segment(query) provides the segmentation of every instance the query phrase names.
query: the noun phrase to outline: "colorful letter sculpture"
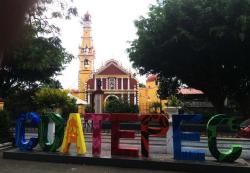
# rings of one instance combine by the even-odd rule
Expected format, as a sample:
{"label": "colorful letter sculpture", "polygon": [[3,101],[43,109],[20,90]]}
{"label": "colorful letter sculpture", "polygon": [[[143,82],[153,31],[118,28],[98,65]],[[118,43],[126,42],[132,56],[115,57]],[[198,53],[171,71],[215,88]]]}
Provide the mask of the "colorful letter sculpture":
{"label": "colorful letter sculpture", "polygon": [[93,121],[93,129],[92,146],[92,154],[95,156],[99,156],[101,153],[101,144],[102,140],[101,139],[101,135],[102,121],[106,121],[110,120],[110,114],[96,114],[86,113],[86,116],[85,114],[84,119],[90,120],[89,119]]}
{"label": "colorful letter sculpture", "polygon": [[[64,133],[64,126],[65,122],[63,118],[58,114],[54,113],[50,113],[49,115],[40,116],[41,120],[38,130],[39,138],[39,144],[43,151],[48,151],[55,152],[61,145],[63,141]],[[54,140],[52,144],[48,141],[48,125],[49,121],[51,121],[55,123],[55,133]]]}
{"label": "colorful letter sculpture", "polygon": [[[60,152],[68,154],[71,143],[76,144],[76,150],[78,154],[86,154],[86,147],[82,125],[80,115],[79,113],[71,113],[69,116],[66,127],[66,129],[64,120],[59,114],[53,113],[40,117],[37,113],[29,112],[19,116],[16,122],[16,134],[15,132],[16,146],[21,150],[29,151],[33,149],[38,143],[43,151],[55,152],[60,147]],[[101,114],[87,113],[84,118],[93,121],[93,131],[92,152],[93,156],[99,156],[101,153],[101,137],[102,121],[111,121],[111,155],[118,155],[134,157],[139,157],[139,149],[130,147],[121,147],[119,142],[121,138],[135,138],[135,132],[130,130],[120,130],[120,123],[125,122],[136,122],[141,121],[141,153],[143,157],[149,157],[149,136],[165,136],[169,129],[169,123],[168,118],[160,114],[148,114],[139,116],[136,114],[123,114],[119,113],[113,114],[108,113],[106,114]],[[196,132],[181,132],[181,123],[184,121],[193,122],[197,123],[202,121],[202,115],[173,115],[172,118],[174,160],[194,160],[205,161],[205,152],[202,150],[187,150],[181,147],[181,141],[200,141],[200,134]],[[222,114],[220,114],[212,117],[207,123],[208,145],[209,150],[213,157],[214,157],[220,162],[232,162],[239,158],[242,152],[242,147],[239,145],[231,145],[229,150],[221,151],[217,148],[217,126],[225,122],[232,131],[239,130],[233,118]],[[38,126],[38,137],[33,137],[26,141],[25,136],[25,122],[30,122],[37,126]],[[53,143],[47,139],[51,136],[53,132],[49,130],[49,122],[55,122],[55,133]],[[151,121],[159,124],[158,126],[150,125]]]}
{"label": "colorful letter sculpture", "polygon": [[29,112],[25,114],[21,114],[18,118],[16,122],[16,137],[15,135],[16,142],[16,146],[20,148],[22,150],[32,150],[38,143],[38,138],[34,137],[30,138],[29,141],[26,141],[25,136],[25,122],[28,121],[32,121],[30,122],[37,126],[38,126],[40,122],[40,118],[38,114],[33,112]]}
{"label": "colorful letter sculpture", "polygon": [[[142,156],[147,157],[148,157],[149,153],[149,136],[162,136],[166,135],[167,132],[169,127],[169,123],[167,117],[166,117],[163,115],[156,114],[154,115],[150,114],[152,115],[141,115],[141,150]],[[149,122],[153,122],[152,121],[159,123],[160,127],[149,127]]]}
{"label": "colorful letter sculpture", "polygon": [[221,114],[220,114],[212,117],[209,121],[207,125],[208,143],[209,150],[211,153],[218,161],[223,162],[232,162],[239,158],[241,154],[242,150],[242,147],[239,145],[231,145],[231,147],[229,150],[220,152],[217,147],[217,142],[216,138],[217,134],[217,126],[223,122],[225,122],[226,121],[231,130],[237,130],[236,125],[235,127],[234,119],[231,117]]}
{"label": "colorful letter sculpture", "polygon": [[205,160],[205,155],[204,151],[195,150],[183,151],[181,149],[181,140],[194,141],[199,141],[200,139],[200,134],[196,132],[191,133],[189,132],[181,132],[180,125],[182,121],[195,122],[201,122],[202,120],[202,116],[200,115],[174,115],[172,116],[173,120],[173,136],[174,154],[174,159],[179,160],[198,160],[202,161]]}
{"label": "colorful letter sculpture", "polygon": [[80,115],[79,113],[71,113],[67,122],[67,126],[66,127],[64,136],[63,143],[61,147],[61,152],[64,153],[68,153],[70,146],[71,142],[72,143],[76,144],[76,149],[78,154],[85,154],[86,152],[86,146],[83,132],[82,127]]}
{"label": "colorful letter sculpture", "polygon": [[139,155],[139,150],[136,148],[131,148],[133,147],[127,148],[121,148],[119,145],[119,139],[122,138],[134,138],[135,136],[135,132],[130,130],[119,130],[119,123],[122,121],[131,121],[135,122],[139,120],[138,115],[130,114],[132,115],[126,114],[111,114],[111,155],[121,155],[125,156],[138,157]]}

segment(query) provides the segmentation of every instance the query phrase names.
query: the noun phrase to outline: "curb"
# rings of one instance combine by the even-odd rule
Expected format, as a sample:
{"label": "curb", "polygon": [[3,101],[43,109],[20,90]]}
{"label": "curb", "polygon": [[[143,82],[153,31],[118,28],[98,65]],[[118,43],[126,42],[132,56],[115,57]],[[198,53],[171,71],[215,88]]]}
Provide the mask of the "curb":
{"label": "curb", "polygon": [[247,164],[237,163],[219,163],[214,161],[208,160],[203,162],[195,161],[178,161],[170,159],[131,158],[125,157],[94,157],[91,155],[87,155],[82,156],[78,155],[66,155],[58,153],[49,153],[34,151],[27,152],[21,151],[17,149],[13,149],[11,150],[3,152],[3,159],[11,159],[24,160],[45,162],[60,163],[84,164],[89,165],[109,166],[127,168],[134,168],[156,170],[174,171],[181,172],[188,172],[199,173],[201,172],[206,173],[210,173],[214,171],[217,172],[225,172],[229,173],[233,172],[248,173],[250,172],[250,168]]}

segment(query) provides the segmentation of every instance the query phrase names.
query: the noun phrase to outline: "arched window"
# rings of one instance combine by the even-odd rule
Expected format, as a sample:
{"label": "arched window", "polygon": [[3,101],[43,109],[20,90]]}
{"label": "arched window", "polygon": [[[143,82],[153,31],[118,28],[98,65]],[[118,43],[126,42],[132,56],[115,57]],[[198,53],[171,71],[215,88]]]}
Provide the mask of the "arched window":
{"label": "arched window", "polygon": [[88,66],[89,64],[89,63],[88,59],[84,59],[84,66]]}

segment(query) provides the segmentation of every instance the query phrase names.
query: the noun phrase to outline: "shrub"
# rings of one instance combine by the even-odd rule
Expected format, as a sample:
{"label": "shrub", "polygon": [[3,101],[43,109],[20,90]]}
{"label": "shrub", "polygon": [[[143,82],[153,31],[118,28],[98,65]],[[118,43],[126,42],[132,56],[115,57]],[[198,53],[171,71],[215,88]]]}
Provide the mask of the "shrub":
{"label": "shrub", "polygon": [[131,106],[127,101],[120,99],[115,98],[111,97],[113,98],[107,100],[105,106],[105,112],[108,113],[138,113],[139,111],[138,105],[133,105]]}
{"label": "shrub", "polygon": [[159,102],[154,102],[150,105],[150,109],[154,110],[151,112],[155,113],[160,112],[160,111],[162,107],[161,103]]}
{"label": "shrub", "polygon": [[76,99],[72,98],[68,96],[68,92],[60,89],[42,88],[36,92],[34,97],[33,98],[34,102],[38,105],[39,111],[41,114],[45,114],[49,112],[54,111],[57,109],[61,110],[62,111],[61,113],[63,117],[67,119],[69,114],[69,113],[76,112],[77,112],[77,110]]}
{"label": "shrub", "polygon": [[93,113],[94,111],[93,107],[89,104],[85,106],[85,112],[88,113]]}
{"label": "shrub", "polygon": [[183,105],[182,101],[177,98],[176,96],[172,95],[168,98],[167,106],[182,107]]}
{"label": "shrub", "polygon": [[0,143],[6,142],[11,140],[12,134],[11,136],[10,127],[11,123],[10,122],[10,115],[7,111],[1,110],[0,113]]}

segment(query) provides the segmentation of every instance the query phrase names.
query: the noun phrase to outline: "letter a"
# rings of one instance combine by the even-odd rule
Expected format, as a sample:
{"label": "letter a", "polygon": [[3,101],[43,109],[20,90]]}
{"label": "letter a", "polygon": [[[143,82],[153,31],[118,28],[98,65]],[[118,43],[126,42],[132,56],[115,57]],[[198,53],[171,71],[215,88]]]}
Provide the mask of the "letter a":
{"label": "letter a", "polygon": [[67,126],[66,127],[64,136],[63,143],[61,147],[61,152],[64,153],[68,153],[70,146],[71,143],[75,143],[76,145],[76,149],[78,154],[85,154],[86,152],[86,146],[84,136],[82,129],[81,119],[80,118],[80,114],[78,113],[71,113],[67,122]]}

